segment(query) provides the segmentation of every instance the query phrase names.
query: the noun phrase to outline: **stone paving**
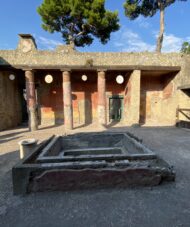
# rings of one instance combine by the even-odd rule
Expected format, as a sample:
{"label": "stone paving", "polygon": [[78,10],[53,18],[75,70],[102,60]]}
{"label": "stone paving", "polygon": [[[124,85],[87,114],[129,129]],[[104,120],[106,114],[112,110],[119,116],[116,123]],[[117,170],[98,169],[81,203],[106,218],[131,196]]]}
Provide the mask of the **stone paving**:
{"label": "stone paving", "polygon": [[162,127],[155,128],[151,127],[133,128],[128,128],[121,125],[114,125],[114,127],[97,129],[95,124],[84,128],[79,126],[71,133],[94,131],[103,131],[107,130],[116,131],[129,131],[142,138],[146,146],[147,146],[172,165],[173,165],[176,171],[176,182],[162,185],[156,187],[100,190],[92,190],[61,192],[51,192],[31,194],[24,196],[13,196],[12,191],[11,170],[12,166],[16,164],[19,159],[18,145],[18,141],[28,138],[35,138],[41,141],[53,134],[65,134],[64,126],[41,128],[36,132],[28,132],[26,127],[0,132],[0,226],[33,227],[33,226],[44,227],[51,226],[78,227],[91,226],[108,227],[112,226],[135,227],[141,226],[146,227],[190,227],[190,221],[190,131],[182,129]]}

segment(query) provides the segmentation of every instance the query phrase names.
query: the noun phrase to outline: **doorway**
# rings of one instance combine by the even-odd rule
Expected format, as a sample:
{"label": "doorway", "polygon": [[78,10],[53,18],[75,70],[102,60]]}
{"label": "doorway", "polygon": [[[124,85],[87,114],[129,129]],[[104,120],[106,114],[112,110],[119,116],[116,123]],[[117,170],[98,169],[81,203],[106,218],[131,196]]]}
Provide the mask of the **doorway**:
{"label": "doorway", "polygon": [[123,115],[123,103],[124,99],[123,96],[115,95],[116,96],[109,97],[109,121],[120,121],[122,119]]}

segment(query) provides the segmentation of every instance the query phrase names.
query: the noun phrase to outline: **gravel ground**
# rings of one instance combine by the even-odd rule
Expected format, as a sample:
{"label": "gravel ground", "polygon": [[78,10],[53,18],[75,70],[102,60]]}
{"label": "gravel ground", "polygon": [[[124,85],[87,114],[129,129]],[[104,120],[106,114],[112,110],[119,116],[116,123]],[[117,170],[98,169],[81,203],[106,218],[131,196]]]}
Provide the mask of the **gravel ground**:
{"label": "gravel ground", "polygon": [[[53,134],[65,134],[64,126],[42,128],[38,131],[34,133],[28,132],[27,128],[19,128],[12,130],[0,132],[0,226],[5,227],[9,226],[20,227],[68,227],[105,227],[140,227],[190,227],[190,131],[182,129],[162,127],[158,128],[147,127],[137,128],[128,128],[116,125],[108,130],[123,131],[132,131],[136,136],[143,138],[144,144],[154,151],[160,156],[174,166],[176,173],[176,182],[163,184],[159,186],[151,188],[122,189],[90,190],[66,192],[54,192],[30,194],[25,196],[13,196],[12,192],[11,171],[12,166],[16,164],[19,158],[18,151],[18,141],[27,138],[35,138],[40,141],[47,138]],[[84,128],[77,128],[72,133],[84,131],[97,131],[94,125]]]}

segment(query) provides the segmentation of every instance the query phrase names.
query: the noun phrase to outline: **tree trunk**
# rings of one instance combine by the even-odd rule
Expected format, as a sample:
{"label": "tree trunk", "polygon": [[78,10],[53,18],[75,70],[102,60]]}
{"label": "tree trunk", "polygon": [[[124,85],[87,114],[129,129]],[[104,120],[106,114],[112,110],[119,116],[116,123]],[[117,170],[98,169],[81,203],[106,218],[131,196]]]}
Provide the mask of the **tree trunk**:
{"label": "tree trunk", "polygon": [[163,44],[164,30],[165,25],[164,24],[164,7],[162,4],[160,7],[160,31],[159,35],[157,39],[157,43],[156,52],[157,52],[161,53],[162,45]]}
{"label": "tree trunk", "polygon": [[74,39],[72,35],[69,35],[69,44],[74,50],[75,46]]}

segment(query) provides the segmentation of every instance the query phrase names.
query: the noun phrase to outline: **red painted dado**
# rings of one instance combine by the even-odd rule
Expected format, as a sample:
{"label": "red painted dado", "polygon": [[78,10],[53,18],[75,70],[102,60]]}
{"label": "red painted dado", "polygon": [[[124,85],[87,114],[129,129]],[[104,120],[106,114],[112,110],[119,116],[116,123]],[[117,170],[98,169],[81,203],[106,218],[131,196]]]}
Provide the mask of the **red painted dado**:
{"label": "red painted dado", "polygon": [[[98,101],[97,82],[98,72],[87,71],[83,72],[71,72],[71,78],[72,100],[73,110],[74,122],[79,123],[90,123],[97,119],[97,111]],[[38,84],[37,92],[38,102],[40,107],[41,113],[41,117],[47,118],[50,120],[54,121],[56,118],[63,119],[64,114],[63,113],[64,108],[63,99],[62,76],[62,72],[55,72],[41,72],[37,74],[36,78],[36,84]],[[117,74],[118,76],[122,72],[106,72],[106,99],[113,95],[125,95],[125,91],[126,81],[128,77],[125,78],[125,82],[121,85],[117,84],[116,79]],[[47,73],[53,75],[53,83],[49,84],[45,83],[44,78]],[[87,76],[87,81],[83,81],[81,78],[83,74]]]}
{"label": "red painted dado", "polygon": [[48,110],[57,111],[62,111],[63,105],[63,91],[62,87],[57,87],[49,88],[44,86],[44,87],[40,93],[39,95],[40,103],[40,104],[44,111]]}
{"label": "red painted dado", "polygon": [[[72,71],[71,74],[72,108],[73,106],[73,122],[79,124],[89,124],[98,119],[98,71],[84,71],[78,72]],[[142,74],[141,78],[140,99],[140,122],[143,123],[150,121],[159,121],[158,115],[163,117],[160,111],[164,108],[165,102],[173,96],[174,88],[174,84],[173,82],[174,76],[170,75],[162,76],[155,76]],[[54,122],[63,122],[64,116],[63,89],[62,82],[63,84],[62,72],[56,71],[49,72],[41,71],[35,77],[37,88],[37,98],[40,110],[40,116],[42,120]],[[109,98],[115,95],[123,96],[124,100],[124,118],[128,118],[131,117],[127,115],[128,111],[127,111],[133,103],[131,103],[132,87],[130,73],[118,72],[108,72],[105,72],[106,86],[105,84],[106,96],[107,118],[109,111]],[[44,79],[46,74],[51,74],[53,77],[53,83],[49,84],[45,83]],[[125,80],[123,84],[117,84],[116,77],[120,74],[124,76]],[[82,80],[82,75],[87,75],[87,81]],[[100,104],[105,105],[103,100],[99,100]]]}
{"label": "red painted dado", "polygon": [[[172,97],[174,90],[174,86],[172,80],[174,79],[174,75],[170,74],[169,74],[165,76],[155,76],[155,77],[150,75],[146,76],[146,75],[142,76],[141,81],[141,90],[140,111],[140,122],[142,123],[155,122],[159,122],[164,121],[167,117],[167,108],[168,106],[166,102]],[[162,111],[164,110],[165,112]]]}

